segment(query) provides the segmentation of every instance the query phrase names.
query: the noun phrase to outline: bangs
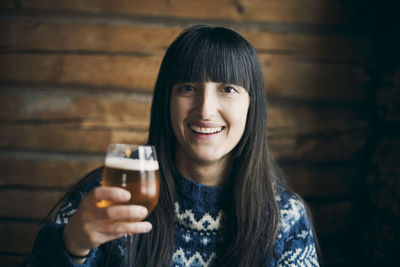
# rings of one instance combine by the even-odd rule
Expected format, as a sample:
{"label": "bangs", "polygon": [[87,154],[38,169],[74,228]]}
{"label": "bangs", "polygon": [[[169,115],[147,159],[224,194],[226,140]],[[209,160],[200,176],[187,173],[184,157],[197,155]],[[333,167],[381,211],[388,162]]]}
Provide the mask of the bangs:
{"label": "bangs", "polygon": [[255,55],[249,43],[242,37],[238,34],[225,28],[205,28],[193,34],[184,34],[180,36],[182,39],[180,44],[186,44],[176,47],[173,54],[175,74],[170,77],[170,81],[172,85],[177,83],[186,82],[205,82],[209,81],[240,85],[250,91],[252,72],[254,69],[252,62]]}

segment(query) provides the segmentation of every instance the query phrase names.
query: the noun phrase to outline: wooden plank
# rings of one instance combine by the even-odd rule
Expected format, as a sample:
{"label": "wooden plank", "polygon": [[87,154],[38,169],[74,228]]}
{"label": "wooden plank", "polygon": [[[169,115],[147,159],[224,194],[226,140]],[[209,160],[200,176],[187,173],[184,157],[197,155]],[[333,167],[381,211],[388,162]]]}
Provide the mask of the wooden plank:
{"label": "wooden plank", "polygon": [[268,116],[269,120],[267,134],[270,147],[273,154],[278,160],[297,160],[318,161],[331,160],[346,161],[353,158],[365,144],[370,133],[369,122],[361,118],[352,111],[344,109],[316,109],[304,108],[293,106],[289,106],[282,108],[270,108]]}
{"label": "wooden plank", "polygon": [[287,163],[280,165],[286,176],[286,179],[290,187],[297,193],[303,197],[308,198],[322,198],[326,197],[333,198],[342,198],[351,196],[358,192],[359,192],[362,182],[360,178],[361,177],[360,170],[353,166],[332,166],[333,164],[326,166],[311,166],[300,163],[294,164]]}
{"label": "wooden plank", "polygon": [[14,4],[12,0],[2,0],[0,3],[0,7],[3,8],[10,8],[14,7]]}
{"label": "wooden plank", "polygon": [[0,251],[3,252],[26,254],[30,253],[32,249],[34,241],[39,230],[41,226],[37,223],[26,223],[20,222],[11,221],[0,223],[0,236],[2,236],[2,242],[0,242]]}
{"label": "wooden plank", "polygon": [[[3,174],[0,185],[11,186],[56,187],[62,186],[67,187],[73,185],[87,173],[103,164],[103,160],[93,161],[65,159],[66,160],[56,160],[49,158],[42,158],[22,159],[6,157],[0,157],[0,168]],[[321,168],[298,166],[281,166],[287,176],[287,180],[292,189],[303,197],[348,197],[358,192],[361,184],[359,171],[354,168],[340,167],[325,167]]]}
{"label": "wooden plank", "polygon": [[261,54],[260,59],[263,70],[268,96],[277,97],[291,97],[299,99],[338,100],[355,101],[360,101],[364,98],[367,87],[371,80],[370,74],[367,74],[367,66],[321,63],[306,60],[296,57],[290,57],[286,56]]}
{"label": "wooden plank", "polygon": [[[139,108],[138,117],[135,111],[135,102],[128,98],[124,100],[113,100],[111,95],[89,97],[82,103],[81,108],[72,109],[68,107],[53,111],[53,103],[61,103],[65,97],[69,98],[68,94],[64,95],[57,97],[50,96],[48,101],[44,100],[38,104],[32,102],[23,107],[23,111],[7,118],[0,126],[0,146],[24,149],[54,150],[104,152],[108,143],[115,142],[145,142],[148,123],[148,116],[140,118],[141,113]],[[268,115],[269,122],[267,131],[271,146],[278,158],[291,157],[301,157],[310,154],[307,158],[327,155],[333,153],[334,157],[347,158],[358,150],[364,143],[369,131],[369,122],[347,109],[324,109],[296,106],[275,106],[271,104]],[[32,99],[41,99],[42,92],[32,92]],[[71,120],[56,119],[57,114],[65,112],[61,118],[71,118]],[[143,109],[147,111],[150,107],[150,103],[143,102]],[[126,109],[101,108],[110,106],[127,107]],[[40,107],[38,113],[30,104]],[[79,114],[80,118],[74,119],[74,116]],[[12,113],[5,111],[6,115]]]}
{"label": "wooden plank", "polygon": [[385,214],[389,217],[398,218],[400,217],[400,154],[400,140],[398,136],[397,137],[387,138],[383,137],[378,141],[375,153],[372,159],[368,174],[368,187],[373,209],[378,211],[381,214]]}
{"label": "wooden plank", "polygon": [[[84,126],[80,123],[32,124],[16,123],[2,123],[0,127],[0,147],[4,148],[25,149],[34,149],[54,151],[75,151],[104,152],[109,143],[145,143],[148,133],[128,128],[109,128],[100,124],[89,126]],[[360,120],[353,124],[321,122],[321,125],[314,124],[308,128],[306,124],[302,127],[294,125],[290,127],[272,128],[268,129],[268,136],[272,152],[277,159],[328,160],[349,160],[362,148],[366,141],[369,131],[367,122]],[[331,118],[335,118],[331,116],[322,118],[327,121]],[[300,120],[306,118],[296,117]],[[289,119],[296,120],[293,116]]]}
{"label": "wooden plank", "polygon": [[9,255],[0,254],[0,261],[2,264],[2,266],[9,267],[18,266],[27,256]]}
{"label": "wooden plank", "polygon": [[383,121],[391,123],[400,123],[400,66],[394,67],[385,67],[383,77],[383,82],[381,86],[377,92],[377,114]]}
{"label": "wooden plank", "polygon": [[4,217],[21,218],[28,218],[40,220],[44,218],[51,209],[63,195],[65,193],[64,191],[54,190],[50,191],[46,190],[34,190],[12,189],[8,189],[0,188],[0,216]]}
{"label": "wooden plank", "polygon": [[188,0],[162,1],[163,0],[147,1],[143,0],[135,1],[112,0],[90,1],[70,0],[59,4],[49,0],[24,0],[20,2],[25,8],[36,9],[83,11],[97,13],[111,13],[147,16],[154,17],[161,16],[194,19],[224,19],[242,21],[262,21],[323,24],[346,24],[354,21],[358,14],[362,13],[368,4],[360,1],[344,3],[338,0],[334,1],[324,2],[309,0],[289,0],[284,2],[277,0],[264,0],[244,1],[224,0],[218,1],[206,0],[202,1]]}
{"label": "wooden plank", "polygon": [[139,130],[147,130],[150,119],[151,95],[142,95],[131,92],[110,92],[106,93],[98,92],[87,92],[79,90],[73,90],[53,88],[44,89],[26,88],[25,89],[13,88],[9,89],[0,90],[0,105],[2,108],[0,112],[0,119],[8,121],[30,121],[40,121],[49,120],[53,122],[63,122],[70,121],[80,123],[81,126],[89,127],[93,125],[98,126],[95,121],[101,121],[102,126],[115,127],[130,127]]}
{"label": "wooden plank", "polygon": [[[0,104],[2,108],[0,112],[0,119],[10,123],[18,123],[18,121],[29,123],[65,123],[69,122],[77,124],[82,127],[129,127],[141,130],[147,130],[150,120],[151,96],[127,92],[118,92],[106,91],[94,92],[77,89],[63,89],[51,87],[47,88],[31,88],[5,87],[0,92]],[[292,129],[300,133],[307,133],[313,131],[327,129],[333,129],[339,125],[354,125],[355,127],[368,126],[368,122],[349,108],[334,108],[313,106],[305,104],[281,104],[271,99],[268,109],[268,123],[271,133],[275,133],[281,129],[287,130]]]}
{"label": "wooden plank", "polygon": [[276,159],[281,160],[299,160],[315,162],[328,161],[348,161],[354,159],[366,143],[369,135],[368,129],[364,128],[354,128],[350,126],[341,127],[340,132],[333,129],[329,131],[315,132],[314,134],[294,135],[284,133],[283,131],[278,134],[269,134],[268,138],[271,150]]}
{"label": "wooden plank", "polygon": [[183,29],[158,26],[122,25],[85,24],[77,22],[65,23],[58,23],[46,21],[34,23],[25,21],[0,21],[0,30],[5,38],[0,39],[0,44],[10,50],[42,50],[83,51],[118,52],[134,52],[144,54],[153,53],[159,53],[163,54],[169,45],[181,31]]}
{"label": "wooden plank", "polygon": [[303,58],[307,58],[321,60],[326,60],[338,62],[369,62],[373,56],[372,43],[368,36],[354,35],[298,34],[266,32],[253,30],[246,31],[240,30],[238,31],[254,46],[258,53],[287,54],[294,55]]}
{"label": "wooden plank", "polygon": [[353,202],[349,201],[339,201],[325,204],[312,203],[308,203],[311,212],[318,237],[321,239],[327,238],[332,236],[339,235],[348,229],[351,223],[355,221],[356,215],[356,210],[357,208]]}
{"label": "wooden plank", "polygon": [[[88,86],[95,86],[105,88],[123,88],[151,92],[155,82],[161,60],[160,56],[147,56],[143,57],[131,56],[81,55],[41,54],[2,54],[0,58],[0,66],[6,66],[0,73],[0,81],[12,81],[22,83],[66,84],[73,85],[78,84]],[[263,69],[269,96],[282,97],[293,97],[301,99],[311,99],[361,101],[364,97],[366,89],[370,82],[371,77],[366,71],[368,66],[358,65],[319,63],[291,56],[261,54],[260,59]]]}
{"label": "wooden plank", "polygon": [[0,182],[0,186],[22,186],[45,187],[67,187],[74,184],[86,174],[90,171],[100,166],[104,163],[104,158],[99,158],[98,160],[82,159],[83,157],[70,158],[71,156],[67,157],[64,159],[57,159],[51,158],[52,154],[50,152],[47,156],[39,155],[40,156],[31,155],[32,158],[19,158],[0,156],[0,169],[2,172],[2,178]]}
{"label": "wooden plank", "polygon": [[[5,38],[0,39],[0,44],[8,50],[40,50],[63,51],[93,51],[105,53],[127,53],[131,52],[142,53],[163,54],[169,45],[184,28],[176,28],[157,26],[125,25],[106,25],[75,23],[58,23],[46,21],[38,23],[32,23],[32,21],[0,21],[0,30]],[[309,58],[339,61],[364,62],[372,58],[372,43],[368,36],[350,35],[341,36],[337,35],[299,34],[268,32],[256,30],[238,30],[259,52],[287,54]]]}
{"label": "wooden plank", "polygon": [[161,56],[150,56],[142,57],[91,55],[79,56],[81,55],[61,55],[19,54],[0,55],[0,65],[4,66],[0,74],[0,80],[9,80],[28,83],[40,83],[83,84],[93,86],[98,86],[112,88],[119,87],[147,91],[152,91],[161,61]]}
{"label": "wooden plank", "polygon": [[54,151],[76,151],[99,152],[105,152],[109,143],[127,143],[142,144],[146,142],[147,138],[147,133],[142,131],[136,131],[128,128],[124,129],[116,129],[89,127],[83,127],[78,123],[59,123],[61,124],[49,125],[7,124],[2,124],[0,134],[0,147],[7,148],[32,149],[36,149]]}

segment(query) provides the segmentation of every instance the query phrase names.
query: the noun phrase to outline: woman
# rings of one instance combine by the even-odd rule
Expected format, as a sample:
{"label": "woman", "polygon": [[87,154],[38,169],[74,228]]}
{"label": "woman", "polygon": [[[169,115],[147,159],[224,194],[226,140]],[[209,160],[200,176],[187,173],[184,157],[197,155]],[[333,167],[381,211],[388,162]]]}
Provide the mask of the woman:
{"label": "woman", "polygon": [[125,220],[143,220],[148,215],[145,207],[117,205],[106,208],[97,208],[96,203],[103,199],[122,203],[131,197],[124,189],[100,187],[102,169],[95,170],[73,188],[53,222],[45,226],[38,235],[32,254],[26,262],[33,266],[67,266],[80,263],[84,266],[115,266],[123,261],[124,234],[134,234],[135,247],[131,252],[135,258],[136,266],[295,266],[318,266],[313,230],[306,208],[300,197],[290,191],[280,179],[279,172],[268,151],[266,136],[266,99],[262,72],[254,49],[244,38],[229,29],[205,26],[195,26],[184,31],[170,46],[161,65],[154,92],[148,142],[156,147],[160,164],[161,182],[161,193],[158,205],[145,221],[129,223]]}

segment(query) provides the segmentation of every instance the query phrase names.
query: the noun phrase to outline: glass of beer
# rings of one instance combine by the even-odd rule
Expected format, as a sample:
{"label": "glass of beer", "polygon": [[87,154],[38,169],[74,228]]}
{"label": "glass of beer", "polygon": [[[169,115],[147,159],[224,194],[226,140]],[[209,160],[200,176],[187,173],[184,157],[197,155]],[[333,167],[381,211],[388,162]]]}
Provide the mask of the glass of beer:
{"label": "glass of beer", "polygon": [[[122,204],[131,205],[138,205],[145,206],[148,210],[148,215],[152,212],[156,206],[159,198],[160,189],[159,172],[159,165],[157,159],[155,148],[153,146],[120,144],[110,144],[108,148],[102,182],[102,186],[122,187],[131,193],[131,200]],[[133,266],[131,254],[132,244],[132,237],[128,235],[126,256],[125,258],[127,266]],[[106,200],[102,200],[99,206],[106,207],[115,204]]]}

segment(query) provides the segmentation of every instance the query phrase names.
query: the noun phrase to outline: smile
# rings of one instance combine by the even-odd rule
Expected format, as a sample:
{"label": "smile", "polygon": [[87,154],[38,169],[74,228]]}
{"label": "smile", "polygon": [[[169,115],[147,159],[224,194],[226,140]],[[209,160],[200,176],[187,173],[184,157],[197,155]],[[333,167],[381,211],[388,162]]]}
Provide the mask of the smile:
{"label": "smile", "polygon": [[203,134],[214,134],[220,132],[225,128],[223,127],[203,127],[192,125],[189,126],[192,131],[196,133]]}

